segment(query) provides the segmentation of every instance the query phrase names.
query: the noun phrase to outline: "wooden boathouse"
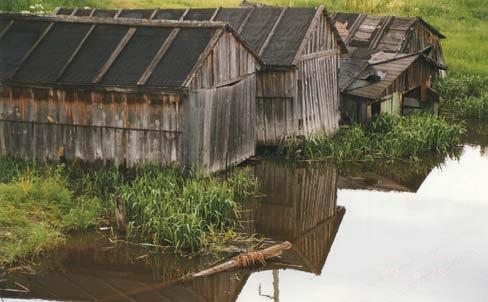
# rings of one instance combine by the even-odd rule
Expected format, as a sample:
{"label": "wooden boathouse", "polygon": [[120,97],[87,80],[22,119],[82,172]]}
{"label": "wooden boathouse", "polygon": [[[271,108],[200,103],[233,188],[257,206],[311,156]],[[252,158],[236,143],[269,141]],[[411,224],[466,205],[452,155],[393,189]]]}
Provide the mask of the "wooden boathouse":
{"label": "wooden boathouse", "polygon": [[439,96],[432,88],[432,79],[445,73],[446,67],[440,40],[446,38],[439,31],[420,18],[409,18],[390,16],[380,16],[344,13],[336,13],[331,15],[336,27],[347,46],[348,54],[341,57],[340,85],[341,95],[341,108],[342,120],[346,122],[362,122],[379,113],[388,113],[396,115],[407,114],[414,112],[429,112],[437,115],[439,107]]}
{"label": "wooden boathouse", "polygon": [[260,60],[230,25],[219,22],[177,21],[155,21],[128,19],[64,17],[45,17],[15,14],[0,14],[0,80],[2,84],[0,96],[0,151],[2,155],[53,160],[63,157],[69,160],[80,159],[87,162],[103,161],[130,166],[143,163],[155,163],[198,166],[208,171],[216,171],[243,161],[254,154],[256,140],[255,113],[256,70],[260,68]]}
{"label": "wooden boathouse", "polygon": [[255,206],[253,212],[254,228],[247,231],[251,234],[257,233],[265,236],[271,240],[279,242],[287,240],[293,244],[292,249],[283,254],[280,264],[274,268],[284,268],[289,267],[319,275],[323,268],[345,213],[345,208],[337,205],[337,184],[338,176],[336,167],[328,163],[293,163],[274,161],[263,161],[254,166],[254,172],[261,185],[263,196]]}
{"label": "wooden boathouse", "polygon": [[340,52],[346,52],[346,48],[323,6],[316,8],[243,7],[237,8],[191,9],[163,9],[147,10],[133,9],[129,10],[69,9],[57,9],[55,15],[92,16],[122,18],[141,18],[155,20],[167,19],[176,20],[221,21],[230,24],[262,59],[266,67],[257,74],[256,107],[257,113],[256,126],[258,144],[267,145],[275,145],[290,136],[311,134],[319,132],[334,133],[338,127],[339,116],[339,101],[338,76]]}

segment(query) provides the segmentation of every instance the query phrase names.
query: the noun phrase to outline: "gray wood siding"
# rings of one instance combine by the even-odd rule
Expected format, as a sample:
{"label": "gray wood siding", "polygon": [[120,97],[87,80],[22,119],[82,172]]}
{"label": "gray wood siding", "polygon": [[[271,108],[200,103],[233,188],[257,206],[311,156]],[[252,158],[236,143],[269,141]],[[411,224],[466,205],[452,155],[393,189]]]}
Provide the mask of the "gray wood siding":
{"label": "gray wood siding", "polygon": [[301,109],[301,115],[300,119],[303,125],[303,129],[300,134],[310,135],[319,132],[324,132],[330,135],[336,132],[339,126],[338,124],[340,116],[339,112],[340,98],[340,94],[338,84],[339,52],[335,52],[327,55],[304,60],[299,63],[298,78],[298,100],[297,104]]}
{"label": "gray wood siding", "polygon": [[216,86],[225,85],[229,81],[235,80],[247,75],[255,73],[257,66],[256,60],[252,55],[233,35],[225,31],[201,67],[196,73],[193,79],[191,86],[192,89],[209,88]]}
{"label": "gray wood siding", "polygon": [[306,37],[308,40],[305,48],[303,54],[310,54],[322,51],[329,50],[340,49],[338,42],[334,34],[331,29],[331,25],[329,23],[329,19],[322,15],[321,15],[316,27],[314,28],[309,37]]}
{"label": "gray wood siding", "polygon": [[181,97],[177,95],[158,95],[91,92],[73,92],[50,89],[18,88],[5,88],[0,98],[0,153],[4,155],[45,160],[57,160],[62,156],[69,160],[81,160],[89,162],[102,161],[112,161],[117,164],[132,166],[143,163],[168,163],[181,161],[182,134],[180,124],[182,114],[181,105]]}
{"label": "gray wood siding", "polygon": [[254,155],[256,140],[256,101],[256,79],[255,75],[251,75],[234,85],[191,91],[189,98],[185,102],[185,134],[185,148],[187,163],[199,163],[206,171],[216,171],[221,170],[231,165],[239,163]]}
{"label": "gray wood siding", "polygon": [[269,145],[274,145],[278,144],[287,137],[300,134],[299,121],[301,114],[301,108],[296,104],[297,94],[297,88],[296,71],[291,70],[289,71],[269,70],[267,71],[259,72],[257,77],[256,108],[256,128],[258,144]]}

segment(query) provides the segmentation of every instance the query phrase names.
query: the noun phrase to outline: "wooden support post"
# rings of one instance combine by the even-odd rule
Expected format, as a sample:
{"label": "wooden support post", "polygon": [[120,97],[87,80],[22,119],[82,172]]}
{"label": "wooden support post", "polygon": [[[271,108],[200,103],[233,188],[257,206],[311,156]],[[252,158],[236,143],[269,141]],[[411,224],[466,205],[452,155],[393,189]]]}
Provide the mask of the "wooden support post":
{"label": "wooden support post", "polygon": [[28,51],[21,60],[18,65],[15,69],[11,77],[13,79],[18,72],[21,68],[22,66],[28,59],[32,54],[37,47],[43,40],[49,32],[54,25],[55,24],[54,22],[50,22],[49,24],[39,37],[34,44]]}
{"label": "wooden support post", "polygon": [[164,56],[175,39],[180,30],[179,28],[174,28],[171,32],[167,38],[163,43],[161,47],[138,81],[136,85],[145,85],[148,80],[158,65],[161,60]]}
{"label": "wooden support post", "polygon": [[89,15],[90,17],[94,16],[95,13],[97,9],[95,8],[93,8],[90,13]]}
{"label": "wooden support post", "polygon": [[97,25],[93,24],[89,29],[77,47],[68,60],[64,65],[61,70],[58,74],[55,80],[56,82],[59,81],[67,69],[79,52],[83,46],[86,41],[92,33]]}
{"label": "wooden support post", "polygon": [[107,61],[100,70],[95,77],[92,82],[94,84],[100,82],[118,57],[135,33],[137,28],[131,27],[127,32],[119,43],[116,48],[112,53]]}

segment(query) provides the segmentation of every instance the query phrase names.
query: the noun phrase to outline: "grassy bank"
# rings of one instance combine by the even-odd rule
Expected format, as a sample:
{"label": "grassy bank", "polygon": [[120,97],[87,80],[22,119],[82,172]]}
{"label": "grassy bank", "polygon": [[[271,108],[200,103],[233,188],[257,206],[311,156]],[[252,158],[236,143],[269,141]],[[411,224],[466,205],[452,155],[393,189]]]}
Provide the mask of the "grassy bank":
{"label": "grassy bank", "polygon": [[464,74],[458,74],[454,73],[443,79],[439,79],[435,85],[435,89],[442,95],[443,99],[442,108],[443,114],[449,117],[464,119],[484,119],[488,118],[488,76],[484,76]]}
{"label": "grassy bank", "polygon": [[157,167],[147,167],[129,171],[114,168],[88,169],[78,166],[54,165],[10,159],[0,159],[0,267],[26,257],[32,257],[62,244],[67,234],[73,231],[82,231],[102,225],[115,226],[115,200],[121,201],[125,208],[125,220],[128,226],[126,240],[162,245],[173,251],[196,252],[211,250],[236,239],[238,235],[236,231],[240,207],[239,200],[254,192],[257,186],[255,179],[242,171],[234,171],[228,178],[220,179],[215,177],[201,176],[195,173],[173,169],[161,169]]}
{"label": "grassy bank", "polygon": [[433,153],[443,155],[450,154],[454,147],[460,144],[461,137],[465,130],[462,126],[450,124],[443,119],[427,115],[415,115],[408,117],[399,117],[387,115],[379,115],[363,126],[354,125],[349,128],[341,128],[333,138],[323,135],[317,135],[304,139],[293,139],[288,142],[285,148],[287,155],[291,158],[318,160],[332,159],[338,162],[347,161],[366,161],[378,159],[393,159],[412,158]]}
{"label": "grassy bank", "polygon": [[[330,11],[338,11],[359,12],[379,14],[392,14],[406,16],[421,16],[436,27],[449,38],[443,42],[447,62],[451,70],[459,72],[488,75],[488,61],[485,56],[488,51],[488,7],[485,0],[439,0],[435,1],[423,0],[372,0],[368,1],[358,0],[262,0],[257,2],[271,5],[290,6],[316,6],[325,4]],[[42,3],[46,11],[50,11],[57,6],[74,7],[130,8],[179,7],[202,7],[235,6],[239,5],[240,0],[191,0],[107,0],[103,1],[83,0],[1,0],[0,5],[0,10],[8,10],[17,11],[28,10],[30,6],[36,3]]]}

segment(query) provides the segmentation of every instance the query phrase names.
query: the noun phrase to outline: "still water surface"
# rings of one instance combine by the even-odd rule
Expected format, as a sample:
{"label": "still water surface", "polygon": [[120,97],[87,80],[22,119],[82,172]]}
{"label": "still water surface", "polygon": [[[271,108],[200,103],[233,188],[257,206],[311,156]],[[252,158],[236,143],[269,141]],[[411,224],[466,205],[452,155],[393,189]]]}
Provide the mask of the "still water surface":
{"label": "still water surface", "polygon": [[279,263],[254,271],[242,271],[222,274],[188,283],[168,285],[169,281],[188,272],[204,268],[211,259],[186,259],[174,256],[147,255],[147,251],[132,248],[106,249],[106,241],[89,238],[74,238],[65,250],[54,253],[42,261],[37,275],[17,274],[9,277],[9,288],[14,288],[15,280],[32,291],[28,294],[0,292],[6,302],[28,299],[67,301],[238,301],[242,302],[269,301],[461,301],[488,302],[488,157],[486,128],[476,127],[476,133],[466,136],[466,143],[458,159],[449,159],[415,168],[381,166],[362,171],[347,169],[346,175],[338,176],[337,168],[326,164],[285,163],[266,161],[254,164],[254,170],[263,185],[262,190],[267,196],[253,204],[246,225],[247,232],[260,232],[275,241],[290,240],[295,246]]}

